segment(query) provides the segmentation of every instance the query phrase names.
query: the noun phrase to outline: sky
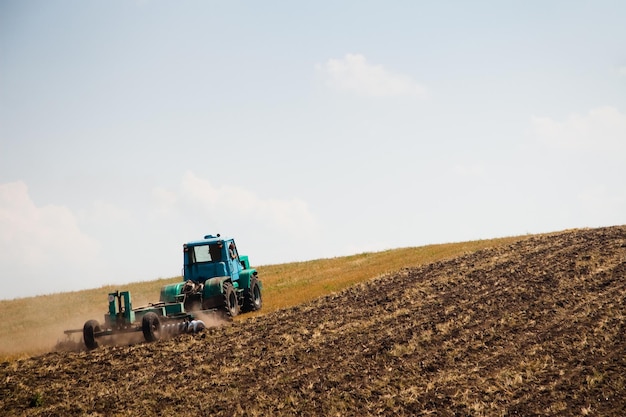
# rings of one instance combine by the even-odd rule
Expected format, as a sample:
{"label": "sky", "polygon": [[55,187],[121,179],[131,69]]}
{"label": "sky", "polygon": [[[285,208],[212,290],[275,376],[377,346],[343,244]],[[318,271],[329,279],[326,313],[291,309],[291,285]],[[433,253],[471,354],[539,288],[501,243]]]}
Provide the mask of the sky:
{"label": "sky", "polygon": [[249,255],[252,266],[311,260],[399,248],[582,228],[626,224],[626,3],[620,0],[514,1],[297,1],[33,0],[0,0],[0,300],[135,282],[181,275],[183,243],[217,233],[235,238],[240,253]]}

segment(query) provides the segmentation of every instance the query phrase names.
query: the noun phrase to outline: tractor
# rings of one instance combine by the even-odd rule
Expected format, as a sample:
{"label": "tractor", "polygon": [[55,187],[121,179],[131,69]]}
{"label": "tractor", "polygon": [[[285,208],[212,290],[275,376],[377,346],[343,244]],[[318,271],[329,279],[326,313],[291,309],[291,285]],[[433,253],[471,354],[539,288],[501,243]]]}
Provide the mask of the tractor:
{"label": "tractor", "polygon": [[180,295],[185,295],[185,308],[191,310],[199,309],[203,310],[222,309],[232,318],[242,312],[254,311],[260,309],[262,303],[261,292],[262,288],[256,269],[250,268],[248,256],[239,256],[234,240],[230,238],[222,238],[218,233],[217,236],[207,235],[202,240],[190,242],[183,245],[184,264],[183,273],[183,282],[169,285],[162,288],[160,302],[175,302]]}
{"label": "tractor", "polygon": [[204,328],[205,324],[201,319],[209,315],[223,315],[231,319],[240,313],[259,310],[262,306],[261,285],[256,269],[250,268],[248,256],[239,255],[233,238],[224,238],[218,235],[207,235],[201,240],[189,242],[183,245],[183,281],[165,286],[161,289],[159,302],[133,309],[130,291],[118,291],[108,294],[109,310],[104,316],[104,322],[102,326],[97,320],[90,320],[85,323],[82,329],[66,330],[65,335],[82,332],[85,345],[90,351],[98,346],[97,338],[127,333],[142,332],[145,340],[151,342],[159,339],[166,335],[173,335],[185,332],[195,332]]}

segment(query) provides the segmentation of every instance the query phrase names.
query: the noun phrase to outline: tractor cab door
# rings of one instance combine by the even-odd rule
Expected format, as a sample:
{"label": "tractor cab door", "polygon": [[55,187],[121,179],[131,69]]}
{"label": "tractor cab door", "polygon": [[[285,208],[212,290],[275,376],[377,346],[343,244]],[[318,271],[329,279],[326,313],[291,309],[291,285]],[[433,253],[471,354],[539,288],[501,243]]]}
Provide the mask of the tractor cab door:
{"label": "tractor cab door", "polygon": [[231,277],[233,281],[237,281],[239,278],[239,273],[243,270],[235,244],[233,240],[229,240],[227,243],[228,267]]}

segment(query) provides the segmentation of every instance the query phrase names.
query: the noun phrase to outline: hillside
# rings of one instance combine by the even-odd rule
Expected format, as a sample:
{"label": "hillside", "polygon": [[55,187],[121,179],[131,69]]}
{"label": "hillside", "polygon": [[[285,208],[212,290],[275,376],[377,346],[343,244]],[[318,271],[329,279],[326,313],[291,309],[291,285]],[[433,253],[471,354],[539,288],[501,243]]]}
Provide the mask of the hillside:
{"label": "hillside", "polygon": [[611,227],[531,237],[512,243],[417,267],[406,268],[292,308],[286,308],[202,332],[156,343],[102,348],[91,352],[59,352],[0,364],[0,415],[171,415],[177,412],[192,416],[343,415],[443,415],[573,415],[626,416],[626,227]]}

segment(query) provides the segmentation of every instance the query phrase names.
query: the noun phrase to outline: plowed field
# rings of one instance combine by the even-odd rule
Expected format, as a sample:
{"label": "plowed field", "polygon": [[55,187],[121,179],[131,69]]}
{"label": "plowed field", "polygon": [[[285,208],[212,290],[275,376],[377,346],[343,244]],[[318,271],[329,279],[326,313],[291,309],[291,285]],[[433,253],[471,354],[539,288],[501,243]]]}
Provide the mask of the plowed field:
{"label": "plowed field", "polygon": [[106,346],[90,352],[55,352],[32,358],[0,364],[0,415],[66,416],[155,415],[216,416],[344,415],[349,416],[479,415],[500,416],[560,415],[626,416],[626,226],[572,231],[527,238],[508,246],[483,250],[464,256],[387,275],[311,303],[152,344],[140,343],[129,346]]}

